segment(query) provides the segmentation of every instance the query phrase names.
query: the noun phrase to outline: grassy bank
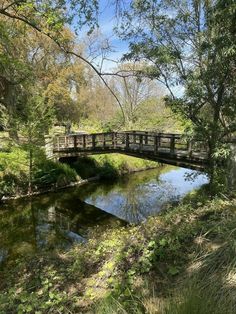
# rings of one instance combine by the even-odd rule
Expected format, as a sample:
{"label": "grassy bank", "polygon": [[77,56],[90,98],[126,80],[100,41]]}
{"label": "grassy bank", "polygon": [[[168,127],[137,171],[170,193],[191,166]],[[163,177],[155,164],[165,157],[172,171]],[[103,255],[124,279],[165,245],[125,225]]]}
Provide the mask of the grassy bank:
{"label": "grassy bank", "polygon": [[236,287],[235,281],[236,249],[236,235],[235,231],[236,219],[236,198],[217,198],[206,201],[202,195],[190,195],[178,206],[167,209],[160,216],[148,219],[145,223],[138,226],[117,227],[98,234],[95,228],[88,242],[82,245],[76,245],[67,253],[61,251],[45,252],[33,257],[26,256],[5,264],[0,274],[0,313],[130,313],[202,314],[209,313],[235,313],[236,303],[235,299]]}
{"label": "grassy bank", "polygon": [[75,163],[71,164],[71,167],[76,170],[77,173],[84,179],[98,175],[102,178],[107,179],[112,179],[120,176],[124,174],[139,171],[145,170],[157,167],[159,163],[151,161],[133,157],[123,155],[119,154],[105,154],[101,155],[96,155],[88,157],[78,159]]}
{"label": "grassy bank", "polygon": [[27,152],[19,148],[13,148],[7,152],[0,152],[0,198],[3,196],[8,197],[26,195],[29,191],[29,183],[31,182],[32,193],[46,190],[52,187],[61,187],[67,185],[80,179],[76,171],[65,164],[57,163],[51,160],[47,160],[42,150],[37,151],[37,155],[32,159],[32,168],[30,171],[30,160]]}
{"label": "grassy bank", "polygon": [[32,168],[30,173],[30,160],[27,152],[19,148],[13,148],[7,152],[0,152],[0,196],[11,197],[18,197],[22,195],[26,195],[29,191],[29,182],[31,182],[32,193],[37,192],[60,188],[79,181],[82,179],[86,179],[99,176],[105,179],[113,179],[123,174],[147,169],[157,167],[157,163],[136,158],[114,154],[110,155],[102,155],[92,156],[89,158],[81,158],[77,161],[69,165],[64,163],[55,162],[51,160],[47,160],[43,152],[38,150],[32,161]]}

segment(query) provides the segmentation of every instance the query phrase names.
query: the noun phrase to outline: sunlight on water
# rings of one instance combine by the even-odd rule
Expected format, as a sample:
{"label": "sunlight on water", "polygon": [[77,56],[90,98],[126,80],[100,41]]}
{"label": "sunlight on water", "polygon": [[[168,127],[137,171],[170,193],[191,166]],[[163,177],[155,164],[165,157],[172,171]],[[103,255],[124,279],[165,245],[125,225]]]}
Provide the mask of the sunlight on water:
{"label": "sunlight on water", "polygon": [[145,220],[148,216],[157,214],[165,204],[176,201],[190,191],[199,187],[208,182],[206,175],[190,170],[174,167],[166,166],[161,168],[141,172],[124,176],[115,182],[103,183],[99,182],[83,186],[33,198],[31,202],[28,199],[9,202],[3,205],[0,209],[0,263],[6,259],[33,254],[40,250],[51,250],[55,248],[67,249],[74,243],[83,243],[89,237],[89,233],[95,226],[103,230],[112,226],[123,225],[127,222],[136,223]]}

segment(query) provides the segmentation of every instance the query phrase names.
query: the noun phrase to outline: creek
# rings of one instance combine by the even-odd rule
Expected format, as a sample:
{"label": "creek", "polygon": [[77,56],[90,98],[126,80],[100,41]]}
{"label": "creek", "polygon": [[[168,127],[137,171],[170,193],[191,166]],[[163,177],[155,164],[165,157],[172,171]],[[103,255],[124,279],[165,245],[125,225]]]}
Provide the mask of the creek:
{"label": "creek", "polygon": [[86,241],[94,228],[101,230],[131,223],[140,223],[150,216],[155,216],[170,203],[177,202],[186,194],[208,182],[207,175],[193,170],[169,166],[164,166],[159,168],[125,175],[113,182],[98,182],[63,190],[56,192],[34,197],[30,200],[24,199],[5,202],[0,208],[0,262],[20,256],[36,253],[43,250],[68,249],[71,245]]}

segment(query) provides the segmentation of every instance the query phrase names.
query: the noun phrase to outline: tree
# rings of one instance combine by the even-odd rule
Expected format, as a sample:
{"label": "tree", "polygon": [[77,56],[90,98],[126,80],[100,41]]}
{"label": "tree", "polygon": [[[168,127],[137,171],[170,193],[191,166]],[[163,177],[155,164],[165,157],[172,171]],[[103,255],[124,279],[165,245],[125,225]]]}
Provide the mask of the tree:
{"label": "tree", "polygon": [[[26,99],[29,95],[29,90],[34,91],[35,94],[41,94],[51,107],[55,109],[56,116],[59,123],[63,123],[69,120],[73,122],[78,122],[80,114],[79,97],[81,86],[85,84],[84,74],[85,68],[78,59],[63,52],[56,43],[44,35],[25,25],[20,22],[0,17],[0,67],[2,71],[0,79],[0,102],[1,106],[0,115],[0,123],[8,129],[12,138],[17,139],[17,134],[19,130],[19,126],[16,121],[27,103]],[[60,32],[67,41],[67,45],[81,52],[80,46],[74,43],[74,37],[69,29],[65,28]]]}
{"label": "tree", "polygon": [[235,1],[229,0],[196,0],[192,1],[178,0],[171,1],[167,0],[143,0],[139,1],[132,1],[130,6],[123,14],[123,27],[119,30],[122,37],[130,40],[130,52],[125,57],[129,60],[142,60],[149,64],[144,73],[164,84],[169,91],[167,102],[175,112],[179,112],[186,118],[191,120],[195,135],[207,141],[209,149],[209,156],[214,167],[214,156],[222,140],[236,131],[236,97],[235,90],[236,84],[235,69],[236,60],[235,33]]}
{"label": "tree", "polygon": [[125,127],[132,127],[138,118],[138,112],[141,106],[145,104],[146,101],[153,99],[159,99],[164,96],[164,91],[157,82],[152,80],[147,77],[139,76],[135,76],[134,73],[138,73],[142,72],[143,64],[127,63],[118,67],[117,71],[121,76],[113,78],[113,82],[114,90],[118,96],[125,115]]}
{"label": "tree", "polygon": [[63,37],[63,32],[65,25],[71,25],[76,33],[84,26],[86,26],[89,34],[93,31],[97,25],[98,0],[86,0],[88,1],[78,0],[71,1],[61,0],[48,1],[40,0],[5,0],[0,6],[0,15],[12,20],[20,21],[24,24],[29,26],[38,32],[49,38],[66,54],[77,57],[90,66],[99,77],[119,104],[124,119],[124,114],[118,98],[104,78],[105,73],[101,73],[101,71],[80,52],[73,49],[75,47],[68,45],[67,38]]}
{"label": "tree", "polygon": [[33,95],[28,97],[26,104],[22,113],[19,117],[18,121],[20,124],[21,135],[23,136],[23,143],[21,146],[27,154],[27,158],[28,164],[27,163],[28,173],[28,193],[31,194],[32,192],[32,188],[34,168],[34,164],[42,153],[41,149],[45,144],[45,135],[47,135],[52,124],[54,116],[52,108],[47,105],[42,97],[37,95]]}

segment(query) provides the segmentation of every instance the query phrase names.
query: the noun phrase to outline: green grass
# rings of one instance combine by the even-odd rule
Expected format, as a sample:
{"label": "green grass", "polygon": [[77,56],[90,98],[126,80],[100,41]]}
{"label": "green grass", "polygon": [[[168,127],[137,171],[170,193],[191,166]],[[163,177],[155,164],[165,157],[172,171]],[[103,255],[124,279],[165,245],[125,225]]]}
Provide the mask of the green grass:
{"label": "green grass", "polygon": [[119,154],[106,154],[102,155],[95,155],[90,157],[82,158],[78,159],[78,161],[71,165],[77,172],[82,178],[87,178],[99,175],[103,178],[110,179],[115,178],[123,174],[157,167],[158,163],[137,158],[123,155]]}
{"label": "green grass", "polygon": [[[43,191],[48,189],[66,186],[72,182],[77,182],[80,178],[85,179],[92,177],[99,176],[104,179],[113,179],[123,174],[147,169],[157,167],[157,163],[136,158],[114,154],[99,155],[78,159],[78,161],[70,165],[52,161],[46,159],[43,152],[38,149],[37,150],[33,160],[33,166],[32,183],[33,191]],[[10,151],[0,152],[0,198],[3,196],[19,196],[27,193],[28,189],[29,175],[29,159],[26,151],[18,147],[11,147]]]}
{"label": "green grass", "polygon": [[3,313],[16,313],[21,309],[23,313],[27,312],[32,313],[39,311],[43,313],[56,313],[60,307],[62,313],[89,313],[104,314],[108,313],[187,314],[218,314],[222,313],[234,314],[236,307],[236,227],[236,198],[216,198],[206,201],[199,193],[178,206],[171,207],[157,217],[150,218],[139,226],[132,226],[111,228],[101,232],[94,229],[90,231],[90,240],[82,245],[76,245],[67,253],[61,251],[41,253],[34,257],[26,256],[5,265],[0,274],[2,279],[0,285],[0,302]]}
{"label": "green grass", "polygon": [[[19,196],[27,193],[29,181],[29,159],[26,151],[20,148],[14,147],[8,152],[0,152],[0,196]],[[37,154],[33,160],[32,186],[34,191],[45,190],[52,187],[61,187],[73,182],[77,181],[79,177],[76,172],[67,165],[47,160],[42,151],[38,150]]]}

